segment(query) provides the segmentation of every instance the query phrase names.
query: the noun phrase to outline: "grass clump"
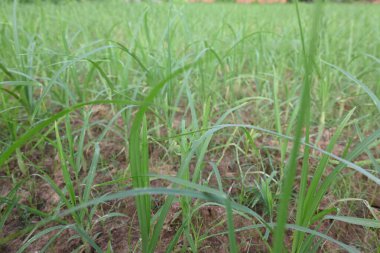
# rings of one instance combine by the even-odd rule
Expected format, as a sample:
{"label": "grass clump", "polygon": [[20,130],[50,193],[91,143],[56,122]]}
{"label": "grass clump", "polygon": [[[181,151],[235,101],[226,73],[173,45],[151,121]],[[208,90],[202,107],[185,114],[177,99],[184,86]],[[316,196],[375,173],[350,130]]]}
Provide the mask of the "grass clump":
{"label": "grass clump", "polygon": [[0,250],[15,252],[39,251],[44,252],[129,252],[216,251],[241,252],[255,250],[262,252],[337,252],[342,249],[349,252],[379,251],[379,200],[378,195],[380,150],[379,53],[378,6],[322,4],[254,5],[245,6],[219,3],[214,5],[154,4],[129,4],[117,0],[104,2],[70,2],[63,4],[42,3],[32,4],[6,3],[1,10],[0,39],[0,128],[0,179],[2,186],[0,204]]}

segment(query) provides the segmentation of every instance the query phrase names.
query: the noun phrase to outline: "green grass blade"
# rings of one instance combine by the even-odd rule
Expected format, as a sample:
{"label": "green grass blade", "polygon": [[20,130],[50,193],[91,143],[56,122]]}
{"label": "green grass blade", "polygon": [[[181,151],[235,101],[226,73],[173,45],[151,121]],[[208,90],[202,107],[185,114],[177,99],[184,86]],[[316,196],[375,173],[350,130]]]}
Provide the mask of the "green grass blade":
{"label": "green grass blade", "polygon": [[19,148],[32,139],[36,135],[40,133],[44,128],[50,125],[55,122],[55,121],[76,110],[84,107],[88,105],[105,104],[139,104],[133,101],[125,100],[96,100],[94,101],[86,102],[75,105],[69,108],[63,110],[55,114],[49,118],[42,121],[36,124],[31,127],[22,135],[17,138],[15,142],[13,142],[6,150],[1,153],[0,158],[0,172],[3,168],[3,165],[7,160],[15,151],[18,147]]}
{"label": "green grass blade", "polygon": [[67,188],[69,194],[70,204],[71,206],[75,206],[77,202],[76,200],[76,196],[74,186],[71,177],[69,169],[70,168],[66,165],[68,164],[67,157],[63,149],[63,146],[61,140],[57,122],[55,122],[55,130],[56,136],[57,146],[60,162],[62,173],[66,188]]}
{"label": "green grass blade", "polygon": [[352,81],[361,87],[368,95],[371,98],[380,113],[380,100],[366,85],[351,74],[339,67],[333,64],[329,63],[325,61],[321,61],[323,62],[327,65],[334,68],[343,74]]}
{"label": "green grass blade", "polygon": [[92,238],[88,235],[86,231],[85,231],[80,227],[77,225],[75,225],[71,228],[75,231],[80,235],[82,239],[88,243],[97,253],[103,253],[102,249],[98,246]]}
{"label": "green grass blade", "polygon": [[68,228],[72,227],[72,225],[64,226],[66,225],[57,225],[59,226],[54,226],[43,230],[32,237],[21,246],[21,248],[15,253],[21,253],[25,251],[31,244],[39,239],[45,235],[50,233],[56,230],[64,230]]}
{"label": "green grass blade", "polygon": [[13,79],[14,78],[11,72],[10,73],[4,64],[0,62],[0,69],[11,79]]}
{"label": "green grass blade", "polygon": [[[144,157],[140,157],[140,147],[146,145],[140,141],[140,129],[143,124],[143,121],[145,117],[145,112],[147,111],[148,107],[153,101],[167,82],[200,62],[201,58],[200,56],[196,61],[176,70],[153,87],[153,88],[144,100],[143,104],[140,108],[135,117],[132,124],[129,140],[129,145],[131,172],[135,187],[147,187],[149,184],[149,179],[144,175],[144,171],[148,171],[148,168],[142,169],[141,159],[144,159],[143,164],[147,166],[147,150],[142,150]],[[153,252],[158,240],[166,213],[162,217],[161,221],[158,222],[155,227],[152,234],[152,238],[148,241],[150,226],[148,215],[150,215],[150,211],[146,210],[148,207],[148,197],[143,198],[137,197],[136,202],[139,214],[140,227],[144,226],[140,233],[144,233],[143,237],[144,243],[143,242],[144,252]],[[142,141],[147,141],[145,136]],[[167,210],[169,210],[169,206],[166,206]]]}
{"label": "green grass blade", "polygon": [[[340,166],[345,166],[355,170],[374,182],[380,186],[380,178],[377,177],[358,165],[350,161],[350,159],[345,159],[324,150],[314,145],[300,141],[301,145],[307,146],[338,161],[343,165]],[[217,125],[208,130],[201,138],[197,140],[198,143],[203,141],[205,139],[210,135],[225,128],[229,128],[240,127],[249,129],[253,129],[279,137],[295,142],[295,138],[282,134],[263,128],[257,126],[242,124],[224,124],[222,125]],[[369,145],[375,141],[379,137],[380,133],[380,129],[379,129],[369,137],[364,142],[360,144],[361,148],[357,147],[351,155],[356,155],[355,157],[360,154],[363,150],[363,145]]]}
{"label": "green grass blade", "polygon": [[[292,224],[286,224],[286,229],[297,231],[310,234],[321,238],[332,243],[337,245],[343,249],[350,253],[359,253],[360,251],[355,248],[351,246],[341,242],[323,233],[304,227]],[[264,225],[262,224],[255,224],[257,225],[253,225],[242,227],[234,230],[237,232],[240,232],[249,230],[254,229],[259,229],[264,227]],[[266,223],[271,227],[275,227],[277,223]],[[216,235],[225,235],[228,232],[217,233]]]}
{"label": "green grass blade", "polygon": [[378,220],[369,219],[353,217],[345,216],[340,216],[328,215],[323,218],[325,219],[330,219],[340,221],[351,224],[367,227],[371,228],[380,229],[380,221]]}
{"label": "green grass blade", "polygon": [[[95,144],[95,150],[92,159],[91,165],[86,178],[84,181],[85,188],[83,194],[83,196],[81,202],[87,203],[90,198],[91,188],[93,187],[94,179],[96,175],[96,170],[98,165],[98,161],[100,156],[100,148],[98,143]],[[85,213],[84,211],[81,215],[81,218],[83,221]]]}

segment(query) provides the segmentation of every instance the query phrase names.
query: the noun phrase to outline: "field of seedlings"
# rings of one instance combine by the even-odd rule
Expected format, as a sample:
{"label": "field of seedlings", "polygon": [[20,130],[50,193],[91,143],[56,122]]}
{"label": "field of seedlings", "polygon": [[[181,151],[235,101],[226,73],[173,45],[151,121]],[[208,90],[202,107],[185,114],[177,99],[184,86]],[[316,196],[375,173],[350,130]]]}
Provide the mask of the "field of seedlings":
{"label": "field of seedlings", "polygon": [[380,5],[370,4],[297,3],[267,5],[222,3],[208,4],[152,3],[128,3],[123,0],[77,1],[64,3],[0,1],[0,252],[86,252],[144,252],[290,252],[294,253],[341,252],[380,252]]}

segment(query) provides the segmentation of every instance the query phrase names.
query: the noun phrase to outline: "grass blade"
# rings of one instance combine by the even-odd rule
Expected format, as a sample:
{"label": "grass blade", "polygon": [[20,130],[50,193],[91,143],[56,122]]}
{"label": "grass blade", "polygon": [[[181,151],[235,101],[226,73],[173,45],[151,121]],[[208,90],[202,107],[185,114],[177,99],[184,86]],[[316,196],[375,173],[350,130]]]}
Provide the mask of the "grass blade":
{"label": "grass blade", "polygon": [[333,68],[334,68],[343,74],[347,77],[352,81],[361,87],[368,95],[371,98],[380,113],[380,101],[377,97],[366,85],[351,74],[339,67],[333,64],[329,63],[325,61],[321,61],[323,62],[327,65]]}
{"label": "grass blade", "polygon": [[380,229],[380,221],[378,220],[369,219],[353,217],[344,216],[340,216],[328,215],[323,218],[325,219],[330,219],[340,221],[351,224],[358,225],[366,227]]}

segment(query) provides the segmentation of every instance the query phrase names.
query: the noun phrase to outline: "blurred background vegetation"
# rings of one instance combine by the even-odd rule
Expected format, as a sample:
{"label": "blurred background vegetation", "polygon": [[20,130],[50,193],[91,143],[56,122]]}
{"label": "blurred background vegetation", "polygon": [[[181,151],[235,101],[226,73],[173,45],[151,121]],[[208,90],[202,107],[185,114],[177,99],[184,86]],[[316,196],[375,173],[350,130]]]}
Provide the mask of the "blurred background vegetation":
{"label": "blurred background vegetation", "polygon": [[[60,4],[58,3],[79,2],[94,2],[99,1],[97,2],[104,1],[109,1],[107,0],[18,0],[19,3],[30,3],[28,4],[35,3],[44,3],[48,2],[55,3]],[[126,2],[169,2],[171,1],[175,3],[184,3],[188,1],[186,0],[123,0]],[[345,3],[352,3],[356,2],[369,3],[374,1],[372,0],[325,0],[326,2]],[[235,0],[215,0],[216,3],[220,2],[221,3],[234,3],[237,1]],[[299,0],[299,2],[313,2],[313,0]],[[9,2],[13,2],[15,0],[6,0]],[[288,0],[288,2],[293,2],[296,0]]]}

